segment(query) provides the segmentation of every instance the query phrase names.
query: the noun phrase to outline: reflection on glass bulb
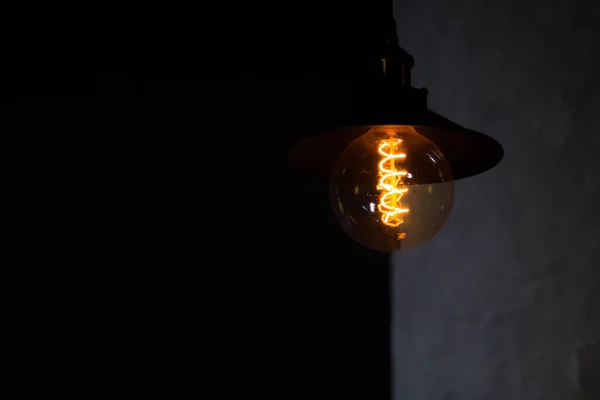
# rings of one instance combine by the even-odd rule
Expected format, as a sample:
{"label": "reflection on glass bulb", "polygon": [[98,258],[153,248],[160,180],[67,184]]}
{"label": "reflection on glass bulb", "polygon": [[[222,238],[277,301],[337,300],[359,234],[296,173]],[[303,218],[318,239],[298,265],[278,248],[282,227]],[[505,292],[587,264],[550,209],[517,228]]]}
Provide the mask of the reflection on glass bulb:
{"label": "reflection on glass bulb", "polygon": [[347,146],[338,159],[332,173],[330,191],[334,212],[343,229],[354,239],[365,246],[379,251],[392,252],[405,250],[426,241],[439,231],[449,216],[453,200],[453,179],[450,165],[436,145],[418,133],[418,127],[399,125],[387,126],[376,126]]}

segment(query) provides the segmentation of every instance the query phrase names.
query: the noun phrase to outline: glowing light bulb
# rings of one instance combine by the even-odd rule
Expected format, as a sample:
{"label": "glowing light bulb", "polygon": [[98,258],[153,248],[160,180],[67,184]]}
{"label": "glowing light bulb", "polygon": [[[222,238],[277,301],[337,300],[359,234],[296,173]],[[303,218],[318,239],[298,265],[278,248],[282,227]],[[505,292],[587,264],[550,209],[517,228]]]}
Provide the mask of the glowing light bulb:
{"label": "glowing light bulb", "polygon": [[450,164],[436,145],[418,132],[418,127],[402,125],[372,127],[369,131],[346,147],[339,157],[331,175],[330,194],[335,214],[344,231],[364,246],[380,251],[391,252],[407,250],[431,238],[441,229],[450,214],[453,201],[453,178]]}
{"label": "glowing light bulb", "polygon": [[397,152],[398,146],[402,143],[402,139],[389,139],[382,141],[378,148],[378,153],[383,156],[379,164],[379,182],[377,189],[381,191],[379,199],[378,209],[381,214],[381,221],[386,225],[392,227],[397,227],[404,222],[402,215],[410,210],[402,207],[401,202],[402,196],[408,192],[408,188],[402,183],[402,178],[409,173],[405,170],[398,168],[398,164],[406,158],[406,154]]}

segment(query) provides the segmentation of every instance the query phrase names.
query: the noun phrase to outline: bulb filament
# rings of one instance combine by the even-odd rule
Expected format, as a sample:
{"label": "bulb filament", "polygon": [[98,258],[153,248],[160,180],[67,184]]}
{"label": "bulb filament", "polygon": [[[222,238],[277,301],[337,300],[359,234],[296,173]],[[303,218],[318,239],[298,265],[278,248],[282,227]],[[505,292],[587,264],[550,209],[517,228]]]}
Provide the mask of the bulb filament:
{"label": "bulb filament", "polygon": [[409,209],[403,207],[401,202],[402,198],[408,191],[402,180],[407,174],[406,170],[400,169],[397,165],[405,160],[406,154],[397,151],[402,139],[391,139],[382,141],[378,149],[379,154],[383,157],[379,164],[379,174],[380,178],[377,188],[381,193],[379,199],[378,209],[381,214],[381,220],[383,224],[392,227],[397,227],[404,222],[402,215],[408,213]]}

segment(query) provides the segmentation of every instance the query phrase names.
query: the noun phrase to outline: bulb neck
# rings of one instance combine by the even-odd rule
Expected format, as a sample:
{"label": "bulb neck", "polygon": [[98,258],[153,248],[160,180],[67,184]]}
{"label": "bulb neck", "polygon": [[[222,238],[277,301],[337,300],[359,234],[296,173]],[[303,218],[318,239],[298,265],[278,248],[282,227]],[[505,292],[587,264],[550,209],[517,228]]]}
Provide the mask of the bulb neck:
{"label": "bulb neck", "polygon": [[344,125],[352,126],[375,125],[426,125],[428,112],[427,103],[427,89],[423,88],[419,89],[404,85],[402,80],[381,80],[377,81],[362,82],[353,86],[353,97],[352,104],[348,119]]}

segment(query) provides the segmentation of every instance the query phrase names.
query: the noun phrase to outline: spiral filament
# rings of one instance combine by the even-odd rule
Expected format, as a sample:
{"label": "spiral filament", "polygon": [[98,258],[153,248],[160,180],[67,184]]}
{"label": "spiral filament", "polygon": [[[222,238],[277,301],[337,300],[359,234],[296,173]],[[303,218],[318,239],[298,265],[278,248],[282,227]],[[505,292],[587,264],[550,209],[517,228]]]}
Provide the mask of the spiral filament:
{"label": "spiral filament", "polygon": [[[378,209],[381,214],[381,221],[386,225],[392,227],[397,227],[404,222],[402,215],[408,213],[409,209],[402,207],[401,201],[403,196],[408,190],[402,181],[403,177],[407,175],[407,171],[399,168],[397,165],[405,160],[406,154],[397,151],[402,139],[389,139],[382,142],[378,149],[379,154],[383,157],[379,164],[379,174],[380,178],[377,189],[381,191],[379,199]],[[400,239],[405,236],[401,234]]]}

